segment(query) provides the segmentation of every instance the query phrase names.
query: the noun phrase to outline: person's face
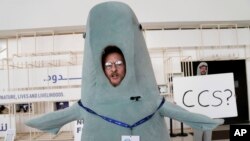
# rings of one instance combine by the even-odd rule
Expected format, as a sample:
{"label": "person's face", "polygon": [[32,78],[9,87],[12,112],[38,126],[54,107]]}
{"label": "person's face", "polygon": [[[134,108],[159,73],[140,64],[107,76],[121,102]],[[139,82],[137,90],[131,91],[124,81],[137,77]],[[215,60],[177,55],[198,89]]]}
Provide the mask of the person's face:
{"label": "person's face", "polygon": [[125,75],[126,71],[126,67],[122,56],[118,53],[114,52],[107,55],[104,61],[104,71],[106,76],[109,80],[111,84],[115,87],[119,85],[123,79]]}
{"label": "person's face", "polygon": [[206,75],[207,73],[207,66],[201,66],[200,69],[200,74],[202,75]]}

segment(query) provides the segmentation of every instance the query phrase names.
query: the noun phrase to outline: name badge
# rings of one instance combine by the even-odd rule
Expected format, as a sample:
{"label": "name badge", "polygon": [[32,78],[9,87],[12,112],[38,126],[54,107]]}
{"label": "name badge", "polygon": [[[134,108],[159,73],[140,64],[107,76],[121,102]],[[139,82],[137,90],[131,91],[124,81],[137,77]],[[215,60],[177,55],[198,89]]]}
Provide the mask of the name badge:
{"label": "name badge", "polygon": [[122,136],[121,139],[121,141],[140,141],[140,136]]}

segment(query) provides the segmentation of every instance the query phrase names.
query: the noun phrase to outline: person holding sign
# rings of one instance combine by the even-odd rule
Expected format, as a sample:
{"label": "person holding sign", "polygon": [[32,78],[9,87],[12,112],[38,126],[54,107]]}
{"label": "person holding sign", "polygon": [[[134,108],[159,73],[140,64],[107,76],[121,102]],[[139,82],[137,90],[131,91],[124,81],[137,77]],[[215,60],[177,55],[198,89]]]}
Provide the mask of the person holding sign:
{"label": "person holding sign", "polygon": [[[195,129],[193,129],[194,133],[194,141],[211,141],[212,137],[212,130],[208,130],[204,131]],[[202,62],[198,65],[197,70],[197,75],[207,75],[208,73],[208,64],[206,62]]]}
{"label": "person holding sign", "polygon": [[208,64],[206,62],[202,62],[198,65],[197,70],[197,75],[207,75],[208,73]]}
{"label": "person holding sign", "polygon": [[105,2],[95,6],[90,11],[86,27],[83,69],[82,76],[82,84],[81,99],[73,105],[67,108],[41,116],[35,119],[30,120],[26,122],[27,125],[38,129],[56,134],[63,125],[75,120],[83,120],[84,124],[81,141],[117,141],[121,140],[142,141],[171,141],[166,125],[164,117],[169,117],[182,122],[193,128],[200,130],[212,130],[224,122],[221,120],[215,120],[203,115],[189,112],[179,106],[165,100],[159,93],[146,43],[143,36],[143,30],[131,8],[126,4],[119,2]]}

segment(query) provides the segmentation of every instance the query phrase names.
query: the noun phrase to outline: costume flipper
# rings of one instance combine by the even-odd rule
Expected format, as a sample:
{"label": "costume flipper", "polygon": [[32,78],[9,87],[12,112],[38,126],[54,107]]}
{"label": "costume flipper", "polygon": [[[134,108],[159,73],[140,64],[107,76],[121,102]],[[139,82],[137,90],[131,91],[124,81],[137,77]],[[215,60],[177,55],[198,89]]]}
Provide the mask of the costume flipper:
{"label": "costume flipper", "polygon": [[[83,112],[77,103],[72,106],[52,113],[50,113],[45,115],[28,121],[25,124],[31,127],[36,128],[43,131],[49,132],[54,134],[58,133],[58,132],[63,125],[65,125],[65,124],[78,119],[83,119]],[[75,112],[78,111],[80,112]]]}
{"label": "costume flipper", "polygon": [[201,130],[211,130],[215,128],[219,125],[224,123],[224,120],[222,119],[212,119],[204,115],[199,114],[190,112],[172,103],[166,101],[159,111],[162,116],[168,117],[182,122],[192,127],[193,128]]}

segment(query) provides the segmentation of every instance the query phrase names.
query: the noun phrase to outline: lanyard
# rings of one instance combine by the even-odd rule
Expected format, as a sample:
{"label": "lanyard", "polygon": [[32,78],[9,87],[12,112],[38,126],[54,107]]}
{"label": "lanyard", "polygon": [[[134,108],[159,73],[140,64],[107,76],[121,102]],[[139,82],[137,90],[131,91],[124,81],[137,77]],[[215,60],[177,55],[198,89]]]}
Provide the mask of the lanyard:
{"label": "lanyard", "polygon": [[81,101],[80,99],[78,102],[78,103],[82,108],[88,112],[97,116],[103,119],[108,122],[115,124],[119,126],[131,129],[131,130],[135,127],[140,125],[152,118],[157,111],[161,108],[165,101],[165,99],[163,98],[160,104],[156,110],[151,114],[145,117],[131,125],[128,124],[114,119],[101,115],[97,113],[89,108],[84,106]]}

